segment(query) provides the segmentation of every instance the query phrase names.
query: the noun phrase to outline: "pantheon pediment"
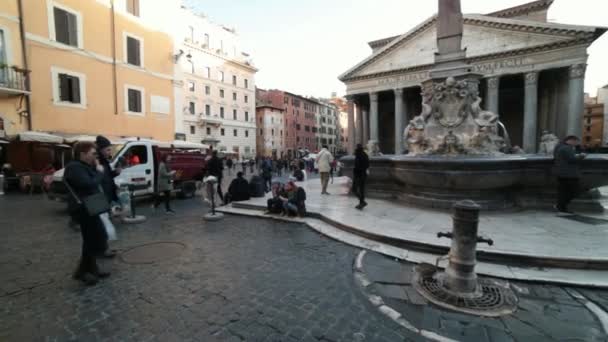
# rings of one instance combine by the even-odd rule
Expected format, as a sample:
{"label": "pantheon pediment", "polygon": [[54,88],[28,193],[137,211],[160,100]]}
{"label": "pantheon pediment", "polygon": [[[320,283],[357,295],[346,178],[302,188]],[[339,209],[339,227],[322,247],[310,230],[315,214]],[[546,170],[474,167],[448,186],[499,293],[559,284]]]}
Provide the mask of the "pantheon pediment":
{"label": "pantheon pediment", "polygon": [[[604,32],[605,28],[559,24],[506,18],[499,18],[483,15],[464,15],[463,45],[467,50],[467,57],[472,58],[505,53],[555,45],[556,49],[563,45],[578,40],[588,44]],[[376,48],[373,54],[339,77],[343,81],[406,69],[414,69],[428,67],[434,63],[434,55],[436,51],[436,16],[433,16],[403,35],[386,39],[386,45]]]}

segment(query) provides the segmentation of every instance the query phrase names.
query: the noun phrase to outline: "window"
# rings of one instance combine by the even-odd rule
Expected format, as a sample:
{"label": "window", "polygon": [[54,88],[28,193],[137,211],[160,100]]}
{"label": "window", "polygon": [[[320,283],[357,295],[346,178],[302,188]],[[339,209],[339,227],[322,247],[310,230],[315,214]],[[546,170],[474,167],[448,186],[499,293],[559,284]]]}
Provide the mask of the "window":
{"label": "window", "polygon": [[225,136],[225,129],[223,128],[222,127],[220,131],[221,135],[221,136]]}
{"label": "window", "polygon": [[248,79],[244,79],[244,87],[247,88],[248,88]]}
{"label": "window", "polygon": [[271,135],[274,136],[275,135],[274,130],[273,128],[271,131]]}
{"label": "window", "polygon": [[249,115],[248,111],[245,111],[245,121],[248,122],[249,120]]}
{"label": "window", "polygon": [[204,34],[204,44],[206,48],[210,47],[210,38],[209,34]]}
{"label": "window", "polygon": [[206,128],[206,133],[207,135],[211,135],[211,128],[209,127]]}
{"label": "window", "polygon": [[208,86],[205,86],[205,93],[206,95],[210,95],[210,86],[206,85]]}
{"label": "window", "polygon": [[222,82],[224,82],[224,73],[223,71],[219,71],[218,74],[218,80]]}
{"label": "window", "polygon": [[246,94],[244,97],[244,102],[247,103],[248,103],[248,97]]}
{"label": "window", "polygon": [[296,129],[298,130],[302,129],[301,128],[300,124],[296,124]]}
{"label": "window", "polygon": [[190,134],[195,134],[196,132],[196,127],[191,125],[190,128]]}
{"label": "window", "polygon": [[236,87],[237,83],[237,76],[235,75],[232,76],[232,81],[233,85],[235,85]]}
{"label": "window", "polygon": [[[131,146],[122,156],[126,164],[125,168],[131,167],[142,164],[147,164],[148,158],[147,147],[142,145],[137,145],[135,146]],[[195,126],[191,126],[191,129]]]}
{"label": "window", "polygon": [[126,63],[137,66],[143,66],[142,60],[143,50],[143,40],[130,34],[125,33],[125,47]]}
{"label": "window", "polygon": [[189,112],[192,116],[193,115],[196,113],[195,108],[195,103],[193,102],[189,102]]}
{"label": "window", "polygon": [[71,107],[86,108],[86,76],[83,74],[70,71],[54,67],[51,67],[51,71],[53,90],[52,88],[53,96],[53,103],[56,105],[69,106]]}
{"label": "window", "polygon": [[126,105],[126,109],[127,113],[143,115],[144,114],[143,103],[143,89],[138,87],[130,86],[125,86],[126,90],[126,99],[127,97]]}
{"label": "window", "polygon": [[[0,29],[0,65],[8,65],[7,54],[7,47],[6,42],[4,29]],[[7,67],[4,67],[0,68],[0,83],[5,84],[7,83],[7,73],[8,68]],[[0,130],[4,130],[5,129],[0,129]]]}
{"label": "window", "polygon": [[248,130],[245,130],[245,137],[249,137],[249,133]]}
{"label": "window", "polygon": [[233,136],[236,137],[238,136],[238,131],[239,130],[235,129],[233,131]]}
{"label": "window", "polygon": [[195,30],[193,26],[188,26],[189,32],[189,38],[190,42],[194,42],[194,34]]}
{"label": "window", "polygon": [[263,129],[260,129],[260,136],[264,135],[263,134]]}
{"label": "window", "polygon": [[195,74],[195,67],[194,62],[193,62],[189,60],[190,61],[186,61],[190,64],[190,73]]}
{"label": "window", "polygon": [[224,113],[225,115],[224,108],[225,107],[220,107],[220,117],[223,118],[224,118]]}
{"label": "window", "polygon": [[126,11],[132,15],[139,17],[139,0],[126,0]]}
{"label": "window", "polygon": [[223,98],[224,98],[224,90],[222,89],[220,89],[220,97]]}
{"label": "window", "polygon": [[235,109],[233,109],[233,120],[237,120],[237,110]]}
{"label": "window", "polygon": [[211,114],[211,108],[209,104],[205,105],[205,114],[208,116],[212,115]]}
{"label": "window", "polygon": [[190,92],[194,92],[195,90],[195,82],[193,81],[188,81],[188,88]]}
{"label": "window", "polygon": [[204,67],[203,69],[203,73],[204,77],[209,78],[210,78],[210,67]]}
{"label": "window", "polygon": [[235,92],[233,92],[233,101],[237,101],[237,93]]}
{"label": "window", "polygon": [[50,27],[54,28],[54,30],[51,34],[56,41],[64,44],[76,47],[82,47],[82,39],[81,35],[82,29],[82,23],[80,14],[67,9],[68,8],[54,6],[53,11],[54,25]]}
{"label": "window", "polygon": [[59,77],[60,97],[60,101],[64,102],[77,103],[81,103],[80,92],[80,81],[78,77],[67,75],[69,74],[59,74],[58,77]]}

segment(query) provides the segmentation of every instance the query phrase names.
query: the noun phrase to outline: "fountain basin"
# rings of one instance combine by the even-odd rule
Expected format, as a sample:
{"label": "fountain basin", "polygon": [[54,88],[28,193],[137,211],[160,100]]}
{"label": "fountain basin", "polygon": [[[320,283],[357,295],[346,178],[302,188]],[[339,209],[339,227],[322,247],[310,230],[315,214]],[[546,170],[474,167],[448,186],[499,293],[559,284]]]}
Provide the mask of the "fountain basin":
{"label": "fountain basin", "polygon": [[[367,191],[370,196],[399,200],[407,203],[429,207],[449,209],[457,201],[471,199],[475,201],[485,210],[494,210],[514,207],[531,208],[550,208],[555,202],[557,182],[554,173],[554,161],[552,157],[541,155],[467,156],[427,156],[386,155],[377,157],[370,157],[370,171],[367,184]],[[599,212],[603,211],[598,191],[590,191],[599,187],[608,185],[608,154],[594,154],[581,161],[581,186],[584,194],[573,203],[573,209]],[[340,159],[344,165],[343,174],[352,178],[354,156],[348,156]]]}

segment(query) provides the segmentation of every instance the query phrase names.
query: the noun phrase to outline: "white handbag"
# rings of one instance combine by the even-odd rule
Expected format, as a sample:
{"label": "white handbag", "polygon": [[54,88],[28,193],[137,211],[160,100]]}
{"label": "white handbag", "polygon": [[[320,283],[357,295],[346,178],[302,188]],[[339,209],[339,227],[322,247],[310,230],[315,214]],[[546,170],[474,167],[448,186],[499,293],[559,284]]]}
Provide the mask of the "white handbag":
{"label": "white handbag", "polygon": [[108,240],[113,241],[117,240],[117,237],[116,230],[113,224],[110,219],[109,215],[107,212],[99,215],[102,222],[106,231],[108,238]]}

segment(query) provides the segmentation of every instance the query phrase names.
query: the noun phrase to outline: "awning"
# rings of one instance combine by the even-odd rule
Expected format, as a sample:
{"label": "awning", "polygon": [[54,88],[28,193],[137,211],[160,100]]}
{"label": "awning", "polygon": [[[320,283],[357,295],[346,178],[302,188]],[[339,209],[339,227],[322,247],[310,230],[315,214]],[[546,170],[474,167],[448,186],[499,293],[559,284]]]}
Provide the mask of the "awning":
{"label": "awning", "polygon": [[50,133],[31,131],[26,131],[17,134],[17,138],[19,141],[36,142],[49,143],[53,143],[60,144],[64,142],[64,138],[60,136],[49,134]]}
{"label": "awning", "polygon": [[8,140],[2,139],[0,137],[0,144],[9,144],[10,142]]}

